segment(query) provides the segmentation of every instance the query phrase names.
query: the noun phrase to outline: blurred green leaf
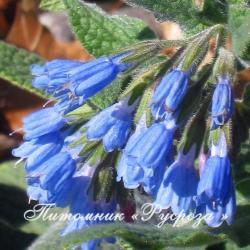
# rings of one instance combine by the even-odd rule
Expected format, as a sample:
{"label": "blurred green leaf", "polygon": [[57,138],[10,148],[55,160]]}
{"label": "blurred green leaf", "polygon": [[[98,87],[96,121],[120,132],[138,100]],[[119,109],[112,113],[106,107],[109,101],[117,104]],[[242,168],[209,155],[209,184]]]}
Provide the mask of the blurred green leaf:
{"label": "blurred green leaf", "polygon": [[3,42],[0,42],[0,53],[1,57],[0,72],[0,78],[8,81],[12,84],[18,87],[38,95],[44,97],[41,92],[34,88],[31,83],[32,79],[30,72],[30,65],[37,63],[41,63],[44,61],[36,55],[23,49],[19,49],[13,46]]}
{"label": "blurred green leaf", "polygon": [[16,249],[21,250],[26,249],[30,244],[36,237],[37,235],[34,233],[26,233],[19,230],[14,227],[9,223],[4,220],[0,219],[0,233],[1,245],[1,249],[18,250]]}
{"label": "blurred green leaf", "polygon": [[228,3],[231,4],[241,4],[239,5],[243,4],[246,4],[248,0],[228,0]]}
{"label": "blurred green leaf", "polygon": [[65,225],[65,222],[57,222],[50,226],[47,231],[36,240],[27,250],[63,250],[61,242],[62,240],[60,233]]}
{"label": "blurred green leaf", "polygon": [[233,118],[233,133],[232,131],[233,139],[233,149],[232,156],[234,161],[238,164],[239,160],[238,158],[236,162],[236,157],[239,152],[241,148],[242,143],[246,142],[249,138],[250,118],[250,108],[242,102],[235,102],[235,110]]}
{"label": "blurred green leaf", "polygon": [[15,162],[13,161],[7,161],[0,164],[0,184],[3,184],[16,187],[22,189],[23,191],[26,187],[25,178],[25,172],[22,164],[15,166]]}
{"label": "blurred green leaf", "polygon": [[181,25],[182,29],[188,34],[194,34],[204,29],[213,24],[220,22],[226,22],[226,13],[227,5],[222,1],[215,0],[215,1],[208,0],[198,1],[197,2],[201,3],[199,7],[194,4],[195,1],[185,0],[174,0],[176,1],[168,0],[161,0],[157,1],[147,0],[127,0],[127,2],[133,6],[133,5],[145,7],[147,9],[154,12],[155,16],[162,21],[170,20],[176,22]]}
{"label": "blurred green leaf", "polygon": [[238,205],[241,204],[250,204],[250,195],[249,191],[250,181],[250,174],[249,177],[244,178],[240,180],[235,183],[235,186],[237,190],[237,201]]}
{"label": "blurred green leaf", "polygon": [[13,230],[17,232],[30,234],[34,234],[38,235],[43,233],[49,225],[49,221],[44,221],[41,219],[34,221],[25,221],[23,215],[26,210],[33,208],[28,202],[28,198],[26,194],[26,190],[25,173],[24,169],[23,164],[18,164],[16,167],[14,161],[8,161],[0,164],[0,198],[3,203],[1,207],[1,213],[0,220],[3,216],[8,223],[11,223],[12,227],[17,226]]}
{"label": "blurred green leaf", "polygon": [[63,240],[63,244],[67,249],[84,241],[89,241],[87,240],[112,236],[114,235],[119,237],[128,242],[136,249],[161,249],[167,246],[176,246],[180,247],[183,246],[188,247],[199,246],[207,244],[211,244],[225,239],[223,235],[215,235],[208,232],[204,230],[200,230],[181,227],[182,228],[175,228],[170,225],[170,226],[158,229],[158,228],[152,226],[131,224],[107,224],[103,225],[93,226],[88,228],[65,236]]}
{"label": "blurred green leaf", "polygon": [[248,85],[245,87],[243,99],[244,104],[248,106],[250,109],[250,85]]}
{"label": "blurred green leaf", "polygon": [[234,168],[234,181],[236,190],[237,198],[237,204],[240,205],[250,205],[250,194],[249,190],[250,184],[250,140],[249,140],[244,143],[241,146],[240,152],[237,158]]}
{"label": "blurred green leaf", "polygon": [[40,8],[45,9],[43,10],[54,11],[63,11],[65,10],[65,6],[63,2],[63,0],[42,0],[40,4]]}
{"label": "blurred green leaf", "polygon": [[207,0],[199,0],[201,1],[193,1],[193,3],[197,10],[197,14],[196,12],[197,18],[198,18],[208,25],[212,25],[216,23],[225,23],[227,22],[228,6],[226,1],[222,0],[213,0],[215,1]]}
{"label": "blurred green leaf", "polygon": [[135,42],[141,39],[145,39],[152,36],[152,34],[146,26],[144,22],[139,19],[122,16],[109,16],[104,13],[100,8],[93,4],[88,4],[84,2],[77,0],[63,0],[68,12],[69,18],[72,25],[75,33],[84,46],[89,52],[95,56],[99,56],[112,53],[125,46]]}
{"label": "blurred green leaf", "polygon": [[249,250],[250,248],[249,246],[243,247],[239,247],[234,243],[231,241],[230,241],[226,243],[225,246],[225,250]]}
{"label": "blurred green leaf", "polygon": [[249,228],[250,218],[249,214],[250,210],[250,206],[249,205],[245,205],[243,206],[238,206],[237,211],[237,216],[233,224],[229,226],[225,224],[216,230],[215,228],[215,231],[217,231],[225,233],[229,239],[236,243],[238,247],[245,247],[249,245],[250,243],[250,232]]}
{"label": "blurred green leaf", "polygon": [[240,57],[244,55],[244,53],[247,49],[250,43],[250,8],[245,5],[230,5],[229,10],[229,18],[228,23],[229,29],[231,33],[232,39],[232,49],[235,55]]}

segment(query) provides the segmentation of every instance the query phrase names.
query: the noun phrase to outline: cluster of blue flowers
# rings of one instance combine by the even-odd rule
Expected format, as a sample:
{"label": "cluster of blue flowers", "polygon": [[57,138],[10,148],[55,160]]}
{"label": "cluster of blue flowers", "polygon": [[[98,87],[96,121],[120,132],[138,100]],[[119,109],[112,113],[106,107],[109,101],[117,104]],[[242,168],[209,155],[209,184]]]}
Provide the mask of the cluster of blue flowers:
{"label": "cluster of blue flowers", "polygon": [[[228,147],[224,133],[221,130],[221,135],[217,142],[212,142],[210,150],[207,154],[205,164],[200,166],[201,177],[198,176],[194,165],[195,161],[195,153],[197,145],[194,143],[186,154],[181,149],[175,161],[173,158],[173,144],[174,134],[179,125],[176,122],[178,116],[180,105],[187,91],[189,79],[187,74],[179,70],[173,70],[164,77],[155,91],[152,101],[152,113],[156,121],[148,129],[143,118],[137,126],[135,133],[131,136],[123,152],[122,158],[118,167],[118,180],[123,179],[125,187],[130,188],[135,188],[142,184],[145,191],[151,195],[154,199],[154,204],[159,206],[164,209],[171,208],[175,215],[182,213],[187,214],[191,212],[196,213],[208,214],[204,218],[209,226],[216,227],[220,226],[225,219],[229,224],[232,222],[236,209],[235,193],[232,180],[230,162],[228,155]],[[227,123],[231,117],[233,112],[233,98],[230,80],[228,76],[218,77],[212,100],[211,131]]]}
{"label": "cluster of blue flowers", "polygon": [[[23,120],[24,138],[24,143],[13,151],[13,155],[26,160],[25,167],[27,174],[27,192],[30,199],[36,200],[43,204],[53,204],[57,207],[65,207],[69,206],[72,214],[82,214],[83,216],[80,220],[72,220],[62,234],[64,235],[73,231],[81,229],[91,224],[99,223],[96,221],[84,221],[84,215],[91,213],[99,213],[114,212],[116,208],[117,204],[114,198],[108,203],[102,201],[94,202],[91,198],[87,191],[92,177],[96,167],[90,167],[86,164],[79,167],[81,159],[79,155],[81,147],[72,148],[70,145],[73,141],[77,140],[80,132],[70,125],[64,115],[81,106],[87,99],[95,94],[116,78],[119,73],[129,68],[131,65],[120,63],[120,60],[128,54],[121,54],[111,57],[104,57],[88,62],[79,62],[63,60],[55,60],[47,63],[43,66],[36,65],[32,66],[32,75],[35,76],[33,83],[35,87],[41,89],[54,96],[57,101],[52,107],[47,107],[31,114]],[[89,140],[98,140],[102,138],[107,152],[114,150],[114,148],[121,148],[126,142],[129,132],[129,127],[131,123],[131,119],[130,110],[124,110],[122,104],[119,103],[102,112],[91,120],[85,125],[87,129],[87,136]],[[83,243],[82,249],[92,249],[100,243],[100,240]]]}
{"label": "cluster of blue flowers", "polygon": [[[179,125],[177,123],[181,105],[190,85],[190,72],[185,72],[177,68],[170,70],[161,80],[156,88],[151,101],[152,125],[147,126],[145,114],[142,115],[139,121],[133,130],[133,119],[140,96],[131,104],[128,97],[122,99],[99,113],[83,124],[71,125],[65,115],[84,104],[87,100],[112,82],[118,75],[131,67],[132,63],[123,63],[123,59],[127,57],[130,53],[123,53],[110,57],[103,57],[86,63],[66,60],[56,60],[49,62],[42,66],[34,65],[31,72],[34,77],[33,86],[42,90],[55,97],[57,101],[53,106],[44,108],[25,117],[23,124],[24,134],[24,143],[18,148],[13,150],[13,155],[26,160],[25,167],[27,174],[28,193],[29,197],[44,204],[52,203],[59,207],[70,207],[70,212],[79,214],[114,212],[117,206],[115,191],[109,201],[95,200],[88,191],[92,178],[97,166],[89,166],[80,152],[83,147],[71,147],[71,143],[79,139],[83,133],[86,138],[86,143],[91,142],[102,143],[105,154],[111,154],[116,151],[122,152],[117,165],[117,182],[122,181],[125,187],[129,189],[134,189],[140,186],[154,199],[154,204],[159,205],[164,209],[171,208],[174,214],[185,213],[194,213],[211,214],[206,219],[206,223],[212,227],[216,227],[222,224],[224,220],[231,224],[236,209],[234,188],[232,178],[226,138],[222,130],[218,139],[212,142],[204,164],[200,166],[200,177],[195,167],[196,152],[198,146],[194,143],[186,153],[181,149],[177,156],[174,160],[174,138]],[[229,76],[217,76],[217,81],[212,99],[211,126],[211,131],[219,128],[229,122],[233,112],[233,96]],[[70,222],[63,235],[83,228],[94,223],[105,223],[101,221],[91,221],[81,220]],[[82,249],[94,249],[99,244],[101,240],[94,240],[83,244]],[[114,239],[105,239],[112,242]]]}

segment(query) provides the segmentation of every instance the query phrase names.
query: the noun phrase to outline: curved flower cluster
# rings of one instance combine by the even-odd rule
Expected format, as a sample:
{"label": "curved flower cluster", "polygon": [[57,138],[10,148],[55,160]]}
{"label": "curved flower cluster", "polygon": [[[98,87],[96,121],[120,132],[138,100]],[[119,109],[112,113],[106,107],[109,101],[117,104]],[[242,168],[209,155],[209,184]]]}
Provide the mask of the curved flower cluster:
{"label": "curved flower cluster", "polygon": [[[151,101],[151,111],[153,119],[150,126],[146,126],[146,115],[143,113],[133,132],[133,120],[140,95],[132,104],[129,97],[123,98],[116,103],[100,112],[86,122],[78,124],[70,124],[65,115],[84,104],[87,100],[109,84],[121,73],[130,68],[133,64],[121,62],[130,53],[123,53],[110,57],[103,57],[86,63],[63,60],[55,60],[47,63],[43,66],[32,66],[33,85],[55,97],[57,101],[53,106],[42,109],[26,117],[23,122],[24,136],[24,143],[18,148],[13,150],[13,155],[26,160],[25,167],[27,173],[28,195],[43,204],[52,203],[59,207],[69,206],[72,213],[113,213],[116,209],[117,203],[114,190],[109,201],[94,200],[89,191],[90,184],[98,170],[98,165],[102,160],[102,156],[97,163],[90,167],[87,160],[89,156],[94,155],[96,146],[103,145],[102,155],[109,155],[119,151],[121,156],[118,161],[116,181],[122,181],[125,187],[129,189],[134,189],[140,186],[154,199],[154,205],[160,205],[163,209],[171,208],[174,214],[185,213],[200,213],[212,215],[206,221],[208,225],[215,227],[220,225],[225,220],[231,224],[235,211],[235,196],[231,173],[227,142],[223,131],[217,141],[213,141],[204,161],[200,168],[200,178],[198,174],[194,162],[200,149],[194,141],[186,152],[182,147],[174,160],[174,138],[180,124],[176,124],[182,104],[190,85],[190,74],[179,69],[172,69],[163,77],[156,88]],[[232,115],[233,109],[233,99],[230,80],[228,76],[218,78],[212,100],[211,130],[215,130],[228,122]],[[71,221],[62,234],[64,235],[94,223],[102,223],[102,221],[90,222],[83,219],[79,221]],[[101,243],[99,239],[82,244],[82,249],[93,249]],[[83,146],[71,147],[80,138],[84,138]],[[82,153],[86,149],[87,154]]]}
{"label": "curved flower cluster", "polygon": [[[23,120],[24,138],[24,143],[13,151],[13,155],[26,160],[25,167],[27,174],[27,192],[30,199],[36,200],[43,204],[53,204],[58,207],[64,207],[69,206],[72,214],[79,213],[83,215],[89,213],[104,213],[108,211],[111,213],[116,209],[116,202],[114,196],[109,203],[101,202],[93,202],[87,192],[95,167],[89,168],[86,164],[79,169],[79,163],[81,159],[79,155],[81,148],[71,148],[70,144],[78,138],[79,132],[73,127],[69,125],[64,115],[77,108],[82,105],[85,101],[110,83],[121,72],[129,68],[131,65],[120,63],[120,60],[128,54],[121,54],[111,57],[105,57],[85,63],[63,60],[55,60],[47,63],[43,66],[36,65],[32,66],[32,75],[34,76],[33,85],[38,88],[44,90],[55,97],[57,101],[52,107],[45,108],[31,114]],[[131,120],[129,116],[129,111],[122,109],[126,105],[118,104],[96,117],[88,123],[87,135],[88,139],[93,140],[103,138],[104,142],[106,141],[105,136],[111,140],[107,142],[107,151],[112,150],[117,147],[122,147],[127,137]],[[64,231],[63,235],[75,230],[81,229],[91,224],[96,222],[83,220],[72,221]],[[102,122],[102,115],[107,116],[108,122],[101,132],[98,128],[98,119]],[[92,247],[98,245],[101,240],[88,242],[83,244],[83,249],[93,249]],[[95,127],[91,126],[91,122],[95,122]],[[117,118],[112,119],[112,112]],[[109,134],[113,135],[113,140]]]}

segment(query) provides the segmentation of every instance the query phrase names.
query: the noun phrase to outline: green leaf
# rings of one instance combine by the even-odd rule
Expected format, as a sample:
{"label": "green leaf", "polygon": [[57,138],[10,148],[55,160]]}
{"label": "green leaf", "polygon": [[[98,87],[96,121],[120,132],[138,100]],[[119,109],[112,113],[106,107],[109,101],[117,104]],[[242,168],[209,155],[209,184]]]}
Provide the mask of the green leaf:
{"label": "green leaf", "polygon": [[230,5],[229,10],[229,18],[228,23],[229,29],[231,33],[232,39],[232,49],[235,55],[241,57],[243,56],[245,51],[247,51],[247,48],[250,44],[250,8],[244,5]]}
{"label": "green leaf", "polygon": [[[110,202],[114,192],[116,182],[115,180],[116,176],[116,172],[114,168],[113,167],[109,167],[103,166],[105,167],[100,167],[96,170],[91,181],[91,183],[88,191],[89,195],[93,195],[94,202],[95,201],[99,202],[103,201],[106,202]],[[108,164],[104,161],[107,161],[108,156],[107,156],[105,160],[101,163],[101,165],[102,166],[102,164]],[[112,159],[108,159],[108,160],[112,161]]]}
{"label": "green leaf", "polygon": [[[241,147],[241,144],[249,139],[250,118],[250,108],[242,102],[235,102],[235,110],[233,118],[233,129],[232,133],[233,137],[233,150],[232,154],[234,157],[234,161]],[[240,160],[238,158],[237,162]]]}
{"label": "green leaf", "polygon": [[192,229],[184,227],[179,228],[175,228],[170,225],[166,227],[158,229],[158,228],[152,226],[131,224],[113,224],[93,226],[87,229],[76,232],[68,235],[63,238],[63,243],[67,250],[71,247],[84,241],[100,238],[113,236],[117,236],[130,243],[134,247],[138,249],[163,249],[163,247],[168,246],[168,247],[173,246],[179,247],[183,246],[187,247],[200,246],[206,244],[211,244],[220,241],[224,239],[224,235],[215,235],[203,230]]}
{"label": "green leaf", "polygon": [[198,18],[208,25],[212,25],[216,23],[226,23],[227,21],[227,12],[228,10],[227,5],[225,2],[218,0],[210,1],[212,0],[202,0],[198,1],[193,1],[193,5],[196,7],[197,11],[196,15],[197,15]]}
{"label": "green leaf", "polygon": [[8,161],[0,164],[0,186],[1,200],[4,205],[1,211],[0,221],[3,216],[6,223],[11,224],[12,229],[18,233],[34,234],[38,235],[44,232],[49,225],[49,222],[41,219],[36,220],[32,221],[25,221],[23,215],[26,209],[32,209],[31,205],[28,204],[28,198],[26,195],[26,190],[25,173],[24,169],[23,164],[18,164],[16,167],[14,161]]}
{"label": "green leaf", "polygon": [[127,85],[131,79],[130,80],[130,76],[126,76],[121,75],[123,76],[117,76],[119,77],[115,80],[107,87],[101,91],[96,95],[90,99],[90,103],[96,106],[97,108],[102,109],[103,109],[109,106],[115,102],[118,98],[124,87],[124,86],[128,86]]}
{"label": "green leaf", "polygon": [[102,144],[99,144],[96,148],[92,155],[88,158],[87,163],[90,166],[96,166],[105,158],[106,154],[105,150],[104,149]]}
{"label": "green leaf", "polygon": [[43,60],[36,55],[25,50],[17,48],[4,42],[0,42],[0,53],[1,57],[0,72],[0,78],[8,81],[12,84],[18,87],[40,96],[44,97],[41,92],[33,87],[31,83],[32,79],[30,72],[30,65],[37,63],[43,63]]}
{"label": "green leaf", "polygon": [[235,181],[235,186],[237,190],[237,203],[240,204],[250,204],[250,195],[249,191],[250,181],[250,174],[248,177],[244,178],[236,182]]}
{"label": "green leaf", "polygon": [[249,214],[250,210],[250,206],[249,205],[246,205],[242,206],[238,206],[237,209],[237,214],[236,218],[234,222],[231,226],[224,225],[217,229],[214,229],[214,231],[222,232],[226,234],[228,238],[234,241],[238,246],[242,247],[249,246],[250,242],[250,233],[249,228],[250,218]]}
{"label": "green leaf", "polygon": [[15,162],[11,161],[8,161],[1,164],[0,165],[0,184],[3,184],[16,187],[24,190],[26,188],[25,177],[25,172],[22,164],[15,166]]}
{"label": "green leaf", "polygon": [[144,92],[137,110],[135,115],[134,120],[136,124],[141,120],[139,119],[144,119],[143,115],[144,116],[145,115],[146,124],[149,128],[150,124],[151,126],[152,118],[150,106],[150,103],[152,99],[153,91],[149,86]]}
{"label": "green leaf", "polygon": [[67,118],[71,121],[86,121],[90,119],[90,118],[96,114],[97,110],[93,109],[90,105],[86,103],[86,104],[83,105],[67,114],[66,117]]}
{"label": "green leaf", "polygon": [[230,242],[227,242],[224,249],[227,250],[249,250],[249,246],[243,247],[239,247],[235,244],[233,242],[229,241]]}
{"label": "green leaf", "polygon": [[32,244],[27,250],[42,250],[49,249],[58,250],[62,250],[62,243],[61,245],[62,238],[60,235],[60,234],[62,230],[65,225],[65,222],[58,222],[50,226],[49,229]]}
{"label": "green leaf", "polygon": [[[89,52],[95,56],[99,56],[112,53],[118,50],[143,38],[148,38],[147,33],[148,29],[145,25],[144,22],[138,19],[122,16],[109,16],[105,14],[102,10],[95,5],[82,2],[78,0],[63,0],[68,12],[70,21],[73,27],[75,33],[84,46]],[[150,32],[149,36],[152,37],[152,33]]]}
{"label": "green leaf", "polygon": [[[125,1],[132,5],[142,6],[149,10],[154,12],[155,16],[162,21],[168,20],[176,22],[181,25],[184,31],[188,34],[194,34],[204,29],[213,24],[220,22],[225,22],[225,12],[226,6],[221,5],[220,1],[210,1],[212,0],[205,1],[201,1],[204,2],[203,8],[199,9],[194,5],[193,5],[191,0],[174,0],[176,1],[168,0],[161,0],[157,1],[147,0],[127,0]],[[219,11],[222,7],[223,11]],[[216,14],[214,13],[216,9]],[[210,2],[209,4],[206,2]]]}
{"label": "green leaf", "polygon": [[[27,246],[36,238],[36,234],[34,233],[26,233],[19,230],[11,225],[11,223],[9,223],[4,220],[0,219],[0,223],[1,241],[1,249],[26,249]],[[2,210],[3,204],[5,207],[5,203],[1,200],[2,205],[1,208]]]}
{"label": "green leaf", "polygon": [[65,6],[62,0],[42,0],[40,4],[40,8],[41,8],[45,10],[52,11],[63,11],[65,10]]}
{"label": "green leaf", "polygon": [[236,190],[237,196],[237,204],[240,205],[250,205],[250,194],[249,190],[250,182],[250,140],[246,141],[248,142],[242,144],[240,150],[240,151],[233,169],[234,169],[234,183]]}
{"label": "green leaf", "polygon": [[229,4],[246,4],[247,0],[228,0]]}
{"label": "green leaf", "polygon": [[165,64],[165,62],[161,63],[158,63],[151,66],[150,69],[145,70],[139,74],[133,77],[133,79],[122,94],[120,98],[123,98],[130,95],[129,104],[132,104],[141,94],[146,88],[147,87],[154,83],[154,81],[157,77],[159,73]]}

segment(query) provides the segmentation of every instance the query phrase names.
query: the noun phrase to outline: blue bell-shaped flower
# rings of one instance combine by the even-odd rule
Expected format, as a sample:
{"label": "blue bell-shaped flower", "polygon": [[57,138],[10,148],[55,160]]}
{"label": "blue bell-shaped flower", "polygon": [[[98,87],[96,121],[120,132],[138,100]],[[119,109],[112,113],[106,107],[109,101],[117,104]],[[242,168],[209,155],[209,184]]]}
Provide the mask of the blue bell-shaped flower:
{"label": "blue bell-shaped flower", "polygon": [[157,119],[166,117],[168,113],[173,113],[177,110],[181,103],[186,93],[188,86],[189,81],[189,77],[188,74],[180,70],[176,69],[175,69],[165,75],[157,87],[154,94],[152,98],[152,105],[151,109],[153,116]]}
{"label": "blue bell-shaped flower", "polygon": [[234,104],[234,99],[230,80],[228,76],[219,76],[218,79],[213,95],[212,102],[212,129],[215,129],[223,125],[228,122],[228,120],[232,117]]}

